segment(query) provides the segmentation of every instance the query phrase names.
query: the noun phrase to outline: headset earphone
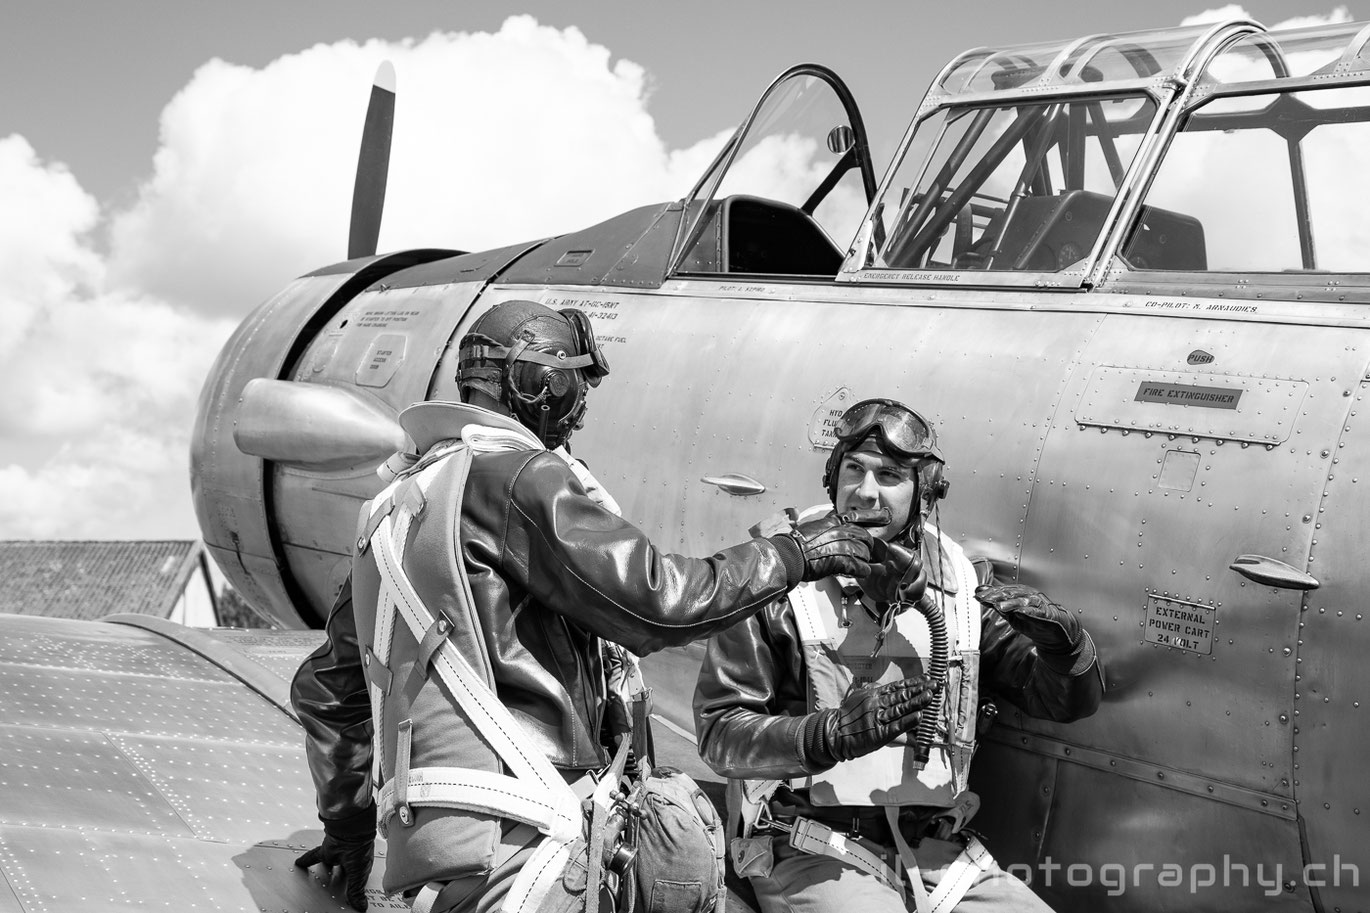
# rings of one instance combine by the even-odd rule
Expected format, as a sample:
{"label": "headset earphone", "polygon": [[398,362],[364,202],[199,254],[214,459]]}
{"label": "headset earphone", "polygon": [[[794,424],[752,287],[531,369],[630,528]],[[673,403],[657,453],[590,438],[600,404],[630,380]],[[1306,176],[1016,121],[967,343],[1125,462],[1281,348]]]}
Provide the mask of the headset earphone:
{"label": "headset earphone", "polygon": [[[476,387],[499,400],[549,447],[563,442],[579,424],[586,407],[586,388],[597,386],[609,372],[608,360],[598,346],[587,316],[575,308],[532,315],[513,328],[509,345],[480,331],[469,332],[460,342],[458,383]],[[549,334],[536,332],[529,324],[555,316],[564,319],[570,340],[549,338]]]}

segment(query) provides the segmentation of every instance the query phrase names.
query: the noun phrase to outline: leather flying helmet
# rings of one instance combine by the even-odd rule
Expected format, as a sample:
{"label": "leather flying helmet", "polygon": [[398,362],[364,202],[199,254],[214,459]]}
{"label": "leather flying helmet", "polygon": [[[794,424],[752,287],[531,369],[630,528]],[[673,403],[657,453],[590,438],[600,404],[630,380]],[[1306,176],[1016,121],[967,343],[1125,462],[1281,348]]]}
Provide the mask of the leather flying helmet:
{"label": "leather flying helmet", "polygon": [[[922,416],[903,404],[891,399],[875,398],[860,401],[847,409],[833,427],[837,442],[825,465],[822,482],[835,506],[839,465],[845,455],[871,439],[882,452],[899,461],[917,467],[918,492],[917,499],[922,514],[926,514],[937,501],[946,497],[950,484],[944,477],[944,463],[933,428]],[[919,517],[909,517],[909,527],[916,529]]]}
{"label": "leather flying helmet", "polygon": [[535,433],[548,449],[562,445],[581,424],[586,407],[586,392],[609,373],[608,362],[596,343],[587,315],[575,309],[554,310],[533,301],[512,300],[499,303],[476,320],[459,344],[457,381],[464,400],[475,389],[500,402],[520,423]]}

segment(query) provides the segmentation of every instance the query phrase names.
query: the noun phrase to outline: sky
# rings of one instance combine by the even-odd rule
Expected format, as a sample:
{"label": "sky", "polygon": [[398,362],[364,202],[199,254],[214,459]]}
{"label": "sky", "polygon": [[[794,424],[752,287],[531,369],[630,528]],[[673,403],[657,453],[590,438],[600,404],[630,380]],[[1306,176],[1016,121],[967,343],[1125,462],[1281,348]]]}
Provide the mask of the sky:
{"label": "sky", "polygon": [[192,538],[198,535],[189,492],[189,449],[196,402],[208,368],[238,321],[293,277],[345,257],[347,218],[358,142],[372,75],[382,59],[394,63],[398,81],[395,133],[381,251],[421,246],[479,249],[577,229],[637,205],[681,197],[771,80],[795,62],[825,63],[845,79],[862,110],[879,170],[886,165],[936,71],[961,50],[1179,25],[1198,20],[1244,15],[1267,24],[1370,18],[1370,2],[1251,1],[1242,6],[1168,0],[1139,3],[991,2],[697,0],[693,3],[425,2],[134,0],[24,0],[0,32],[0,350],[8,394],[0,404],[0,539]]}

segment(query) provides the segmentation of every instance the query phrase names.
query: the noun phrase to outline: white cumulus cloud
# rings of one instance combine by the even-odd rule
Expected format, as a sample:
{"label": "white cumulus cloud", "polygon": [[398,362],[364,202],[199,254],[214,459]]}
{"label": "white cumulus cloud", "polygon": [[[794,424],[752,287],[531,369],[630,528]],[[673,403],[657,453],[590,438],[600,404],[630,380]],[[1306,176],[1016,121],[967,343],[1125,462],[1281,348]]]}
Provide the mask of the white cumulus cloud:
{"label": "white cumulus cloud", "polygon": [[6,318],[0,322],[0,352],[13,352],[41,314],[41,302],[66,298],[98,279],[101,265],[98,257],[81,242],[81,236],[96,225],[99,207],[62,165],[41,163],[31,145],[21,136],[0,137],[0,307]]}
{"label": "white cumulus cloud", "polygon": [[195,536],[187,479],[190,422],[205,366],[231,330],[231,321],[196,315],[134,290],[113,290],[107,285],[103,260],[89,239],[99,220],[99,206],[62,165],[43,162],[21,136],[0,139],[0,307],[7,319],[0,326],[0,358],[7,367],[6,392],[0,410],[0,538],[174,538]]}
{"label": "white cumulus cloud", "polygon": [[[1271,23],[1265,23],[1269,29],[1289,29],[1326,24],[1354,21],[1348,9],[1345,5],[1335,7],[1326,14],[1315,14],[1293,17]],[[1182,26],[1197,25],[1220,22],[1230,19],[1250,19],[1254,18],[1241,4],[1227,4],[1221,7],[1211,8],[1184,18],[1181,22]]]}
{"label": "white cumulus cloud", "polygon": [[436,33],[416,41],[319,44],[256,69],[214,59],[201,66],[161,113],[159,148],[135,203],[122,211],[103,211],[64,165],[44,160],[22,136],[0,139],[0,337],[10,383],[0,410],[0,538],[176,538],[197,536],[188,479],[190,437],[204,374],[239,319],[296,275],[344,258],[355,163],[370,82],[380,61],[391,60],[400,78],[382,250],[442,246],[474,250],[581,228],[633,206],[683,196],[724,141],[726,129],[679,151],[665,148],[647,108],[648,74],[572,29],[554,29],[517,15],[493,33]]}
{"label": "white cumulus cloud", "polygon": [[295,275],[345,257],[351,190],[370,81],[380,61],[391,60],[398,74],[395,127],[380,248],[445,247],[476,250],[574,230],[634,206],[683,196],[724,138],[711,136],[692,149],[667,151],[646,108],[648,92],[644,69],[626,60],[612,61],[608,48],[591,43],[576,28],[556,29],[516,15],[496,33],[435,33],[419,41],[322,44],[281,58],[259,70],[215,60],[203,65],[163,112],[155,170],[134,207],[114,219],[111,275],[202,311],[242,315]]}

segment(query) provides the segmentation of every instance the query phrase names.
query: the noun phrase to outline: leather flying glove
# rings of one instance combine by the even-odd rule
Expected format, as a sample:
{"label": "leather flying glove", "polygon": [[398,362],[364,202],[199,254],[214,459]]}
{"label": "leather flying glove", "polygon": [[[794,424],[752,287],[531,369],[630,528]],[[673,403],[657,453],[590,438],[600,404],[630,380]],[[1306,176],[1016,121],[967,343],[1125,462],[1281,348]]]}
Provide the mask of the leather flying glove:
{"label": "leather flying glove", "polygon": [[798,522],[798,512],[792,506],[755,523],[748,531],[753,538],[764,538],[789,532]]}
{"label": "leather flying glove", "polygon": [[811,581],[838,574],[854,577],[865,577],[870,571],[870,558],[872,538],[866,530],[856,525],[840,523],[832,514],[799,525],[789,532],[773,539],[789,538],[798,547],[803,563],[801,581]]}
{"label": "leather flying glove", "polygon": [[976,588],[975,597],[982,604],[995,610],[1018,632],[1033,641],[1037,648],[1038,656],[1053,670],[1066,674],[1072,673],[1081,652],[1089,641],[1075,616],[1060,606],[1050,601],[1043,593],[1022,584],[983,585]]}
{"label": "leather flying glove", "polygon": [[872,551],[871,573],[861,581],[861,590],[878,603],[893,603],[897,602],[916,603],[926,591],[927,579],[922,558],[916,551],[896,544],[874,539]]}
{"label": "leather flying glove", "polygon": [[322,845],[306,852],[295,860],[295,866],[306,869],[320,863],[324,864],[326,877],[336,877],[340,871],[345,879],[345,894],[348,905],[360,913],[364,913],[368,906],[365,889],[373,865],[376,830],[375,809],[374,805],[348,818],[323,821],[325,834]]}
{"label": "leather flying glove", "polygon": [[807,758],[815,765],[827,768],[839,762],[863,756],[890,743],[898,736],[917,727],[923,709],[933,701],[940,686],[933,684],[927,676],[917,676],[884,685],[863,685],[850,690],[838,708],[828,708],[812,714],[805,724],[804,741]]}

